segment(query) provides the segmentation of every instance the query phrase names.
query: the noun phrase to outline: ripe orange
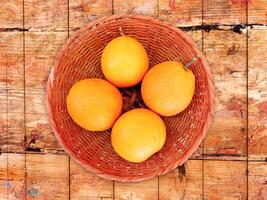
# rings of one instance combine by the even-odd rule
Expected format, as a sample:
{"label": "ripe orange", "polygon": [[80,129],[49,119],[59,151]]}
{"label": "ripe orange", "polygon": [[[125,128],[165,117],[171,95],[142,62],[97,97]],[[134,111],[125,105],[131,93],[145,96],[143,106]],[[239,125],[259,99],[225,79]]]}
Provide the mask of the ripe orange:
{"label": "ripe orange", "polygon": [[143,79],[141,89],[142,97],[145,103],[150,109],[159,114],[163,116],[170,116],[175,115],[183,111],[190,103],[192,99],[194,93],[195,85],[195,77],[191,70],[184,68],[183,64],[178,62],[172,61],[167,61],[159,64],[151,68],[146,74]]}
{"label": "ripe orange", "polygon": [[115,121],[121,113],[122,107],[122,97],[118,89],[108,82],[104,80],[95,78],[86,79],[79,81],[73,85],[68,94],[67,99],[67,109],[70,115],[75,122],[81,127],[91,131],[103,131],[111,128]]}
{"label": "ripe orange", "polygon": [[147,109],[138,108],[140,109],[134,109],[123,114],[115,123],[112,129],[111,139],[114,150],[123,158],[131,162],[139,163],[145,160],[155,153],[159,151],[163,146],[165,142],[166,136],[166,130],[165,125],[162,119],[157,114]]}
{"label": "ripe orange", "polygon": [[124,88],[133,86],[139,83],[148,69],[149,62],[148,60],[148,56],[145,49],[140,42],[133,38],[128,36],[121,36],[114,39],[110,42],[107,45],[104,49],[101,59],[101,65],[103,73],[106,79],[113,84],[118,87]]}

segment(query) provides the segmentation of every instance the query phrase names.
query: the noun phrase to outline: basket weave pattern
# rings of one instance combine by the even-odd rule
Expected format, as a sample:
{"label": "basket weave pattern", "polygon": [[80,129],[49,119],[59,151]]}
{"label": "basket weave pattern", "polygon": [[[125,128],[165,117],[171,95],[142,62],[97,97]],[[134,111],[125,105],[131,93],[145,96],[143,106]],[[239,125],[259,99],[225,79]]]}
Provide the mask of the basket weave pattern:
{"label": "basket weave pattern", "polygon": [[[102,18],[92,22],[72,35],[63,47],[49,76],[47,86],[47,104],[49,116],[51,120],[51,124],[57,138],[66,151],[72,156],[72,158],[97,175],[107,179],[121,181],[138,181],[147,179],[157,175],[164,174],[184,163],[200,144],[206,133],[212,117],[214,95],[213,94],[213,87],[210,74],[208,70],[206,60],[194,42],[183,32],[157,19],[145,16],[121,14]],[[149,56],[150,67],[164,61],[181,59],[185,64],[197,55],[201,58],[189,67],[196,76],[196,90],[192,101],[188,108],[183,112],[175,116],[163,118],[167,129],[167,135],[166,142],[162,150],[154,155],[144,162],[138,164],[127,162],[116,154],[112,147],[110,137],[110,130],[102,132],[91,132],[83,129],[74,123],[68,114],[66,107],[66,96],[72,85],[79,80],[92,77],[104,78],[101,69],[100,59],[103,49],[109,41],[120,35],[119,27],[121,27],[124,33],[137,39],[143,44]],[[124,102],[124,111],[136,107],[145,107],[140,94],[140,85],[134,88],[121,89]],[[136,97],[134,102],[132,96],[137,91]]]}

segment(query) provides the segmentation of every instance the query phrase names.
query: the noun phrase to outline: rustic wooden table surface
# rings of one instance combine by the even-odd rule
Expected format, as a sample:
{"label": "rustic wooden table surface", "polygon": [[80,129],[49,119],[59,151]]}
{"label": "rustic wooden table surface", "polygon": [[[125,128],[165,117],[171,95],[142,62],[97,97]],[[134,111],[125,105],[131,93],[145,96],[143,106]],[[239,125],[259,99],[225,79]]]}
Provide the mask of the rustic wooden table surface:
{"label": "rustic wooden table surface", "polygon": [[[0,125],[0,200],[12,199],[21,200],[27,199],[50,200],[144,200],[162,200],[197,199],[218,200],[251,199],[260,200],[267,199],[267,9],[267,0],[112,0],[0,0]],[[188,33],[204,52],[209,62],[214,81],[216,95],[215,112],[213,123],[203,143],[186,164],[163,176],[139,183],[122,183],[104,180],[85,170],[71,160],[57,142],[50,127],[45,106],[45,89],[48,73],[62,45],[72,33],[91,20],[114,13],[128,13],[133,7],[133,13],[140,13],[153,16],[168,21]]]}

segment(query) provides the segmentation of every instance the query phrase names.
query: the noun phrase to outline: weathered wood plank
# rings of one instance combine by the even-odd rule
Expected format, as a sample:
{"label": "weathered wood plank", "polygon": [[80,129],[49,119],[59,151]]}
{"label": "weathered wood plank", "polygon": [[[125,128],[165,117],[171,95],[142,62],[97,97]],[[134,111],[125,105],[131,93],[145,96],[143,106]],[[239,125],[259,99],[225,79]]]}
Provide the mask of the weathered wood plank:
{"label": "weathered wood plank", "polygon": [[71,30],[75,30],[83,26],[93,20],[100,17],[110,15],[112,14],[112,1],[100,0],[70,0],[69,3],[69,25]]}
{"label": "weathered wood plank", "polygon": [[23,57],[23,33],[19,32],[2,32],[0,35],[0,57],[1,75],[0,85],[1,97],[0,99],[1,103],[1,111],[6,114],[5,122],[1,122],[5,128],[5,130],[0,136],[0,140],[2,145],[0,147],[6,151],[17,152],[23,152],[24,132],[24,77],[23,70],[24,72]]}
{"label": "weathered wood plank", "polygon": [[23,26],[23,0],[10,0],[6,1],[0,1],[0,6],[1,10],[0,15],[0,29],[3,28],[22,28]]}
{"label": "weathered wood plank", "polygon": [[0,156],[0,199],[20,200],[25,199],[25,194],[24,190],[25,186],[25,166],[24,162],[26,157],[22,154],[12,154],[2,153]]}
{"label": "weathered wood plank", "polygon": [[202,0],[189,0],[191,1],[185,0],[159,0],[159,18],[169,22],[174,25],[179,26],[191,26],[202,25]]}
{"label": "weathered wood plank", "polygon": [[24,2],[25,18],[25,27],[26,29],[30,29],[30,31],[47,31],[51,30],[56,31],[67,31],[67,27],[68,25],[67,20],[68,4],[67,0],[56,0],[58,1],[50,0],[25,0]]}
{"label": "weathered wood plank", "polygon": [[251,24],[267,24],[267,1],[265,0],[246,0],[249,2],[248,5],[248,23]]}
{"label": "weathered wood plank", "polygon": [[202,161],[200,160],[191,160],[189,161],[188,161],[183,165],[179,167],[171,172],[165,175],[159,177],[159,199],[161,200],[180,199],[184,199],[197,200],[201,199],[203,194],[202,187]]}
{"label": "weathered wood plank", "polygon": [[46,108],[45,91],[47,78],[49,73],[50,69],[54,63],[56,57],[62,45],[65,41],[67,37],[67,32],[27,32],[25,38],[25,65],[26,79],[25,83],[26,87],[26,133],[27,137],[26,146],[34,149],[38,151],[47,151],[44,149],[52,150],[56,152],[55,150],[60,150],[61,148],[57,142],[50,126]]}
{"label": "weathered wood plank", "polygon": [[136,14],[140,14],[154,16],[158,16],[158,1],[156,0],[149,0],[151,1],[143,0],[128,1],[120,0],[114,0],[114,12],[117,13],[128,13],[130,12]]}
{"label": "weathered wood plank", "polygon": [[90,172],[86,170],[81,166],[75,162],[76,161],[71,160],[70,165],[70,189],[71,199],[74,200],[86,200],[88,199],[93,200],[97,200],[101,199],[110,200],[113,198],[113,182],[98,177]]}
{"label": "weathered wood plank", "polygon": [[249,162],[248,170],[249,172],[249,188],[248,186],[249,193],[248,191],[249,196],[248,200],[262,200],[266,199],[267,195],[267,163],[265,162]]}
{"label": "weathered wood plank", "polygon": [[267,100],[267,62],[267,29],[249,29],[248,50],[248,58],[249,72],[248,76],[249,80],[248,86],[249,92],[249,114],[248,118],[249,126],[249,159],[254,160],[265,160],[267,157]]}
{"label": "weathered wood plank", "polygon": [[116,182],[115,185],[115,200],[141,199],[144,200],[157,200],[158,198],[158,177],[156,177],[149,180],[135,183],[124,183]]}
{"label": "weathered wood plank", "polygon": [[205,158],[228,159],[246,159],[247,151],[247,143],[246,139],[247,135],[246,128],[247,97],[246,80],[246,34],[242,32],[241,34],[235,32],[231,30],[213,30],[209,32],[204,32],[204,52],[209,63],[209,67],[212,74],[215,90],[215,109],[213,121],[204,142],[204,150]]}
{"label": "weathered wood plank", "polygon": [[69,199],[69,173],[68,164],[69,160],[68,156],[64,155],[39,154],[38,154],[26,154],[26,160],[27,178],[26,177],[27,184],[27,199],[29,200],[33,199],[37,200],[50,199],[58,200],[65,199]]}
{"label": "weathered wood plank", "polygon": [[246,22],[246,3],[250,0],[204,0],[203,3],[203,23],[206,24],[221,24],[225,25],[234,24],[245,24]]}
{"label": "weathered wood plank", "polygon": [[243,161],[212,161],[204,160],[204,200],[215,200],[213,199],[220,200],[243,200],[247,199],[247,174],[246,176],[247,163]]}

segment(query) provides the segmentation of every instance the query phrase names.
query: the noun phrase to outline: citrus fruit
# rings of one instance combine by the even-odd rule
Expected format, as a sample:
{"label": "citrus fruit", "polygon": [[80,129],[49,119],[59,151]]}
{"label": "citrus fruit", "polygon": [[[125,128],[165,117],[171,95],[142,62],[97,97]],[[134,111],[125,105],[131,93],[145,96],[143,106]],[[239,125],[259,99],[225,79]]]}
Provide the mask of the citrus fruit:
{"label": "citrus fruit", "polygon": [[179,62],[173,61],[168,61],[159,64],[151,68],[146,74],[143,79],[141,87],[141,92],[144,103],[152,110],[157,113],[163,116],[172,116],[177,114],[183,111],[190,103],[193,97],[195,86],[195,77],[191,70],[185,68],[183,64]]}
{"label": "citrus fruit", "polygon": [[101,65],[103,73],[106,79],[113,84],[118,87],[124,88],[133,86],[139,83],[148,69],[149,62],[148,60],[148,56],[145,49],[140,42],[133,38],[128,36],[121,36],[114,39],[110,42],[106,46],[103,51],[101,59]]}
{"label": "citrus fruit", "polygon": [[138,108],[129,111],[120,116],[118,120],[115,123],[112,129],[111,139],[114,150],[123,158],[131,162],[139,163],[146,160],[152,155],[160,150],[163,146],[165,142],[166,136],[166,130],[165,125],[162,119],[156,114],[148,109]]}
{"label": "citrus fruit", "polygon": [[73,120],[81,127],[91,131],[103,131],[111,128],[115,121],[121,113],[122,107],[122,97],[118,89],[108,82],[104,80],[95,78],[86,79],[79,81],[73,85],[68,94],[67,99],[67,108],[68,112]]}

